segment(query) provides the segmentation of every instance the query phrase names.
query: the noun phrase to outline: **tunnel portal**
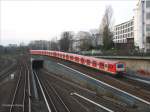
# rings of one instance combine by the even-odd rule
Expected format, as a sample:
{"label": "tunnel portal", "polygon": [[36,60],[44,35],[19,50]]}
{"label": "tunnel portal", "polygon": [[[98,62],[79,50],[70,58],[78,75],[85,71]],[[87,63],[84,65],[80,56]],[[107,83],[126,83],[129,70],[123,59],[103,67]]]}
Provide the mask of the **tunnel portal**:
{"label": "tunnel portal", "polygon": [[43,66],[44,60],[32,60],[32,68],[34,69],[38,69],[43,68]]}

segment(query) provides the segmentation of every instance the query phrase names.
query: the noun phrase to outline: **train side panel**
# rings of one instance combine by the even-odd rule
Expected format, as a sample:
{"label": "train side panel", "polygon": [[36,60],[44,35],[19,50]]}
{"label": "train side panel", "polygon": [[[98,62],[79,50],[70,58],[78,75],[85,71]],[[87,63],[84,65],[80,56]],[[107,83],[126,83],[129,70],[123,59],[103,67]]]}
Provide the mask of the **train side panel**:
{"label": "train side panel", "polygon": [[110,61],[94,58],[80,55],[69,53],[62,52],[56,51],[40,50],[30,50],[30,53],[33,54],[38,54],[46,56],[54,57],[62,59],[69,61],[70,61],[83,65],[93,68],[97,69],[101,71],[107,72],[112,74],[115,75],[119,72],[124,72],[126,67],[125,63],[114,61]]}

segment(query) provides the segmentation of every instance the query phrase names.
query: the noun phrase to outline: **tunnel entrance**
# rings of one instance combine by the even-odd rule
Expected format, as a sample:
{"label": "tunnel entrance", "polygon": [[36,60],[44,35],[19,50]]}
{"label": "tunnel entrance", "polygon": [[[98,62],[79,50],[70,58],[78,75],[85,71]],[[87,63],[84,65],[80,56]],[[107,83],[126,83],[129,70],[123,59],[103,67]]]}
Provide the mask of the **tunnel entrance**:
{"label": "tunnel entrance", "polygon": [[38,69],[43,68],[43,64],[45,62],[42,60],[32,60],[32,68],[34,69]]}

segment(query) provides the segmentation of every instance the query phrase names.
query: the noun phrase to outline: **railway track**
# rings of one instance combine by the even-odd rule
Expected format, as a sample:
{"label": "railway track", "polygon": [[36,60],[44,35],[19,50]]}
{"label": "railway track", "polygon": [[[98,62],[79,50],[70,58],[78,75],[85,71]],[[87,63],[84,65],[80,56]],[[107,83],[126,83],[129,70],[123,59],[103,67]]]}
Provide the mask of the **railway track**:
{"label": "railway track", "polygon": [[8,59],[4,59],[6,58],[0,60],[1,65],[0,66],[0,72],[4,70],[3,69],[7,68],[9,64],[10,66],[12,63],[13,62]]}
{"label": "railway track", "polygon": [[14,66],[10,66],[2,71],[0,74],[0,82],[9,76],[10,74],[15,73],[16,69],[17,69],[16,65],[12,65]]}
{"label": "railway track", "polygon": [[[63,70],[64,71],[66,70],[66,71],[72,71],[73,68],[73,71],[78,73],[81,74],[86,74],[88,78],[90,76],[93,80],[93,78],[106,85],[110,85],[110,87],[114,88],[118,91],[125,93],[125,94],[130,96],[131,97],[136,99],[136,101],[143,103],[145,105],[149,105],[150,95],[149,91],[142,88],[140,88],[137,86],[132,85],[131,83],[123,82],[122,80],[118,79],[115,78],[107,75],[105,75],[99,72],[88,68],[83,66],[77,65],[73,63],[68,62],[64,62],[61,60],[53,59],[51,63],[48,63],[52,65],[48,68],[54,72],[55,70],[57,75],[57,73],[63,74]],[[60,67],[61,65],[59,64],[64,64],[64,66],[67,66],[62,68]],[[65,74],[67,74],[67,72],[64,72]],[[69,70],[66,69],[71,69]]]}
{"label": "railway track", "polygon": [[[113,110],[114,108],[114,111],[119,112],[122,110],[122,111],[127,112],[126,106],[125,108],[124,105],[120,105],[115,102],[115,103],[110,101],[103,98],[98,97],[94,96],[96,95],[95,93],[70,82],[64,79],[59,77],[57,73],[47,72],[46,72],[43,70],[41,70],[39,77],[44,81],[41,83],[45,83],[46,87],[45,88],[51,85],[50,90],[50,91],[54,91],[51,89],[54,88],[57,93],[61,97],[63,98],[61,99],[66,101],[64,101],[67,105],[68,103],[71,104],[65,99],[67,99],[66,96],[70,98],[68,100],[72,102],[75,101],[78,106],[76,109],[80,109],[81,111],[82,112],[90,112],[98,110],[109,112],[113,112]],[[77,93],[83,94],[84,98],[83,97],[77,98],[76,97],[74,93]],[[71,112],[73,111],[75,112],[78,110],[74,111],[74,107],[70,105],[68,105],[68,109],[69,107]],[[53,93],[49,92],[52,96],[51,97],[54,97],[54,100],[51,98],[53,102],[56,98],[55,98]],[[112,110],[108,109],[109,105],[110,106]],[[95,100],[96,102],[93,101]],[[100,103],[95,103],[98,102]],[[48,90],[47,88],[46,90]],[[91,99],[93,100],[90,100]]]}
{"label": "railway track", "polygon": [[7,58],[2,58],[0,61],[0,74],[1,74],[6,71],[13,66],[16,65],[16,59],[12,58],[13,59],[10,59],[6,57]]}
{"label": "railway track", "polygon": [[[68,73],[64,71],[72,71],[72,73],[77,74],[81,74],[79,75],[89,78],[87,79],[92,79],[95,83],[95,81],[108,89],[114,91],[118,91],[115,93],[120,94],[124,94],[121,96],[125,96],[130,99],[130,98],[138,104],[134,106],[133,104],[133,108],[140,108],[140,107],[145,106],[147,110],[148,108],[149,110],[148,105],[150,105],[150,97],[149,86],[145,87],[143,84],[143,83],[130,79],[125,80],[122,78],[117,79],[113,77],[110,77],[109,75],[99,71],[94,70],[84,66],[79,66],[81,65],[69,62],[66,62],[59,59],[54,59],[55,62],[48,68],[52,69],[55,68],[55,72],[54,70],[53,73],[50,73],[55,76],[56,75],[62,77],[64,76],[62,75]],[[57,94],[62,94],[58,92],[57,93],[57,89],[55,89],[55,85],[53,84],[47,79],[40,76],[40,80],[38,79],[41,84],[42,89],[43,87],[43,91],[45,94],[45,98],[48,106],[50,110],[47,111],[50,111],[59,112],[60,110],[56,108],[64,108],[60,99],[60,98],[58,97],[62,95],[57,96]],[[85,100],[89,101],[87,97],[87,100],[84,96],[84,95],[79,94],[76,92],[71,92],[71,95],[80,97],[81,98]],[[136,110],[133,110],[133,112],[136,112]],[[62,73],[62,74],[60,73],[61,71]],[[64,99],[62,98],[61,98],[62,100]],[[142,108],[143,110],[144,108],[144,107]],[[56,71],[58,70],[59,72]],[[64,112],[66,111],[65,109]],[[127,111],[129,110],[124,110]],[[109,100],[111,100],[110,98]],[[71,75],[71,72],[70,73]],[[38,76],[39,78],[39,75]],[[60,105],[62,106],[59,106]]]}
{"label": "railway track", "polygon": [[[25,79],[23,82],[24,77],[23,79],[22,71],[22,67],[21,70],[19,74],[19,77],[15,90],[12,101],[11,103],[9,112],[12,112],[19,111],[23,112],[24,101],[25,93],[24,94],[25,88],[25,83],[24,85],[25,81],[24,83]],[[22,89],[21,91],[19,90]]]}
{"label": "railway track", "polygon": [[43,86],[44,85],[46,86],[44,87],[48,94],[49,94],[49,98],[51,99],[51,103],[55,111],[53,112],[72,112],[70,110],[59,95],[55,89],[48,81],[49,80],[44,81],[41,81]]}
{"label": "railway track", "polygon": [[123,73],[123,79],[122,80],[126,82],[131,83],[131,84],[139,87],[146,90],[150,91],[149,84],[150,86],[150,78],[139,77],[139,76],[129,74],[125,73]]}
{"label": "railway track", "polygon": [[[30,79],[29,77],[30,73],[29,66],[27,64],[27,59],[22,58],[24,57],[19,57],[17,60],[17,64],[14,60],[14,63],[8,63],[7,61],[7,67],[0,72],[0,85],[1,89],[0,94],[0,112],[31,112],[31,107],[30,90]],[[11,65],[8,65],[9,64]]]}
{"label": "railway track", "polygon": [[[92,79],[101,83],[102,84],[107,86],[111,88],[121,92],[129,95],[139,100],[140,101],[141,101],[149,105],[150,105],[150,93],[146,91],[144,91],[141,89],[135,87],[131,85],[128,85],[119,81],[116,81],[115,83],[115,79],[113,80],[114,79],[109,80],[110,77],[104,76],[105,77],[104,80],[100,81],[102,80],[97,80],[97,79],[92,77],[89,75],[83,73],[75,69],[69,67],[65,65],[57,63],[60,65],[66,68],[76,72]],[[97,78],[100,78],[98,79],[102,78],[102,76]],[[110,83],[111,81],[111,85]]]}
{"label": "railway track", "polygon": [[[70,110],[64,102],[58,93],[53,86],[53,85],[50,84],[48,80],[41,78],[40,77],[39,83],[41,83],[41,87],[43,88],[43,91],[45,95],[45,99],[48,101],[45,101],[46,104],[49,112],[71,112]],[[38,78],[37,75],[37,74],[38,73],[34,72],[37,78]]]}
{"label": "railway track", "polygon": [[26,64],[24,64],[21,68],[19,72],[19,74],[17,84],[14,92],[13,95],[10,106],[9,111],[10,112],[32,112],[28,110],[31,110],[27,108],[31,107],[29,105],[29,98],[30,100],[28,92],[29,91],[28,87],[29,89],[28,81],[29,83],[29,74],[28,69]]}
{"label": "railway track", "polygon": [[74,69],[90,76],[94,78],[104,82],[118,88],[130,93],[131,93],[144,99],[150,101],[150,96],[149,85],[141,83],[131,79],[118,78],[114,78],[114,77],[107,75],[109,74],[103,73],[102,72],[92,69],[87,68],[89,67],[82,66],[75,63],[70,62],[66,62],[62,60],[56,59],[53,60],[61,64],[65,64],[63,65],[68,66]]}

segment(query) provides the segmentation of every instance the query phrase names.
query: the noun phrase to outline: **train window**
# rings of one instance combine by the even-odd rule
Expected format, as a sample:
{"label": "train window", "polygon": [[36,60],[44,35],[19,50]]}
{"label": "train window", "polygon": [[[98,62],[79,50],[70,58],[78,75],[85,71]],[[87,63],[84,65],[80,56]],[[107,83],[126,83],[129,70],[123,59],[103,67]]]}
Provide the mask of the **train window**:
{"label": "train window", "polygon": [[113,68],[113,65],[108,65],[108,68]]}
{"label": "train window", "polygon": [[69,57],[70,56],[66,55],[66,59],[69,59]]}
{"label": "train window", "polygon": [[73,60],[73,56],[70,56],[70,59]]}
{"label": "train window", "polygon": [[124,68],[124,64],[117,64],[117,68]]}
{"label": "train window", "polygon": [[79,61],[79,58],[77,57],[75,57],[75,61]]}
{"label": "train window", "polygon": [[96,66],[96,61],[93,61],[92,65],[95,66]]}
{"label": "train window", "polygon": [[99,63],[99,67],[102,68],[104,68],[104,63]]}
{"label": "train window", "polygon": [[84,59],[82,57],[81,59],[81,63],[83,64],[84,63]]}
{"label": "train window", "polygon": [[90,63],[90,60],[87,60],[87,64],[90,65],[91,61]]}
{"label": "train window", "polygon": [[105,69],[104,68],[104,63],[99,63],[99,68]]}

